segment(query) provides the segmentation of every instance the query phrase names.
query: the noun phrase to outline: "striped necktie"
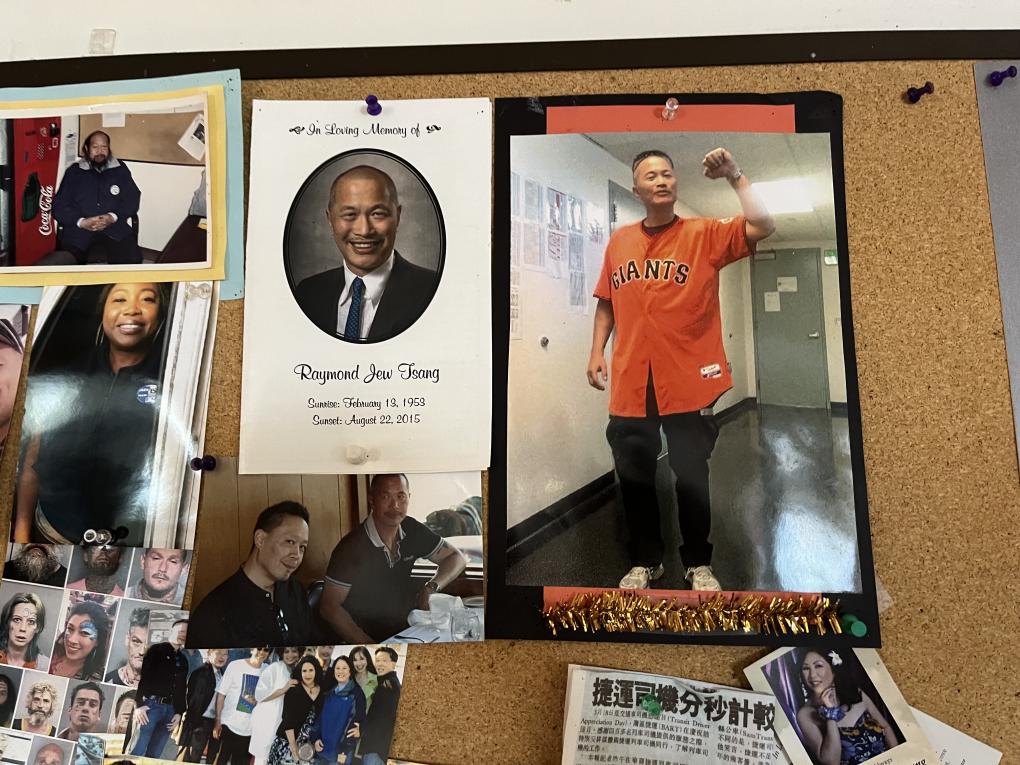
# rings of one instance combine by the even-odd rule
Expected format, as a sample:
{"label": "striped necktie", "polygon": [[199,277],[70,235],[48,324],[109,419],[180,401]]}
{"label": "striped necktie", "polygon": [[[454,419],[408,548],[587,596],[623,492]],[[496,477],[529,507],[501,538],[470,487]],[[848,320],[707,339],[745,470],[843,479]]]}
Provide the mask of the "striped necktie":
{"label": "striped necktie", "polygon": [[344,332],[344,338],[350,340],[359,340],[361,337],[361,319],[365,286],[364,281],[359,277],[356,276],[351,286],[351,301]]}

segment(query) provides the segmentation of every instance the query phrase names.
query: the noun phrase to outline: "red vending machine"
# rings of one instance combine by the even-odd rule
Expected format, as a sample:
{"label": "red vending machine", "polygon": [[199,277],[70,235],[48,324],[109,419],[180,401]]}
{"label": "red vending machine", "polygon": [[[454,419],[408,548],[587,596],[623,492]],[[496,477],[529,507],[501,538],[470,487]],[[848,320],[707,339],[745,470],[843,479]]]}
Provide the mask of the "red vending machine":
{"label": "red vending machine", "polygon": [[61,160],[61,119],[57,117],[14,118],[12,130],[11,163],[13,174],[13,245],[16,266],[29,266],[56,248],[57,224],[52,215],[52,206]]}

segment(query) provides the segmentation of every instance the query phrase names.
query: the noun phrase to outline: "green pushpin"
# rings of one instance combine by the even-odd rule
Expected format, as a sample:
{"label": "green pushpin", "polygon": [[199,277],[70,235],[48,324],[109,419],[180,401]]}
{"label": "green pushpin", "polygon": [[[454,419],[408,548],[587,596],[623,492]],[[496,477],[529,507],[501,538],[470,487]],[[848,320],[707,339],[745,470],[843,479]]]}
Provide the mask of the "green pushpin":
{"label": "green pushpin", "polygon": [[848,632],[855,637],[860,638],[864,637],[867,633],[867,626],[852,614],[846,614],[841,617],[841,625],[844,631]]}
{"label": "green pushpin", "polygon": [[662,711],[662,707],[659,701],[651,694],[647,694],[640,699],[640,707],[651,716],[656,718],[660,716]]}

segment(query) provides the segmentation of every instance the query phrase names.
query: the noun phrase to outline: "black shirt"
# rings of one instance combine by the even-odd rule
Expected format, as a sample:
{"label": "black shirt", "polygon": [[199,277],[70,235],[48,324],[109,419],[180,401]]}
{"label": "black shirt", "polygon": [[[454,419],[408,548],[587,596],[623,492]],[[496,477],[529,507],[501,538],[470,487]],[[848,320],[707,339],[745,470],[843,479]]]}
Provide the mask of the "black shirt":
{"label": "black shirt", "polygon": [[376,641],[388,639],[408,626],[407,618],[418,588],[413,585],[411,575],[414,564],[419,558],[428,558],[439,552],[444,540],[417,520],[406,516],[399,526],[404,535],[398,542],[397,553],[391,562],[388,550],[381,542],[378,546],[367,529],[372,516],[360,526],[340,540],[333,552],[327,568],[326,580],[349,589],[343,607],[360,627]]}
{"label": "black shirt", "polygon": [[309,712],[314,710],[317,716],[322,710],[324,694],[320,685],[319,695],[313,700],[308,694],[303,685],[299,684],[285,692],[281,721],[277,731],[278,736],[286,737],[286,730],[292,730],[297,735],[308,718]]}
{"label": "black shirt", "polygon": [[225,648],[262,646],[317,645],[318,633],[304,588],[294,577],[275,583],[272,595],[251,581],[240,568],[236,573],[212,590],[191,613],[187,641],[188,648]]}
{"label": "black shirt", "polygon": [[188,675],[188,661],[181,651],[176,650],[170,643],[160,643],[150,648],[144,655],[139,684],[137,689],[138,705],[144,705],[146,697],[155,696],[163,703],[172,703],[175,713],[182,715],[186,707],[186,691]]}
{"label": "black shirt", "polygon": [[[160,376],[161,349],[157,344],[142,363],[112,371],[104,341],[77,372],[58,370],[36,377],[26,399],[26,420],[29,436],[40,435],[39,456],[33,468],[38,476],[38,502],[43,515],[60,535],[77,544],[87,529],[113,529],[123,525],[129,530],[127,538],[117,542],[126,546],[141,546],[149,512],[153,506],[150,495],[155,432],[162,392]],[[55,396],[59,399],[58,412],[53,412]]]}
{"label": "black shirt", "polygon": [[371,704],[367,713],[360,749],[362,754],[375,753],[384,758],[388,756],[393,735],[400,696],[401,686],[397,673],[394,671],[378,676],[378,685],[372,696]]}

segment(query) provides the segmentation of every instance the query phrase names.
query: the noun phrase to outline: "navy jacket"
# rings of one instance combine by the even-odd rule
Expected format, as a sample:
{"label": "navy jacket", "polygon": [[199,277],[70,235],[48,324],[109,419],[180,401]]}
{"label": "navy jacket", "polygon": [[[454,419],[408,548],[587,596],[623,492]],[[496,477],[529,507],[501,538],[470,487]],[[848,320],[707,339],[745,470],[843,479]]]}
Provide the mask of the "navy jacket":
{"label": "navy jacket", "polygon": [[[410,263],[394,251],[394,264],[365,342],[376,342],[394,337],[408,328],[422,315],[429,304],[438,286],[438,276],[436,272]],[[337,336],[338,302],[345,283],[345,270],[341,267],[316,274],[301,281],[294,290],[295,297],[304,314],[319,328],[332,335]]]}
{"label": "navy jacket", "polygon": [[102,173],[94,169],[84,159],[67,167],[54,199],[53,212],[56,219],[62,225],[61,244],[87,250],[97,234],[77,227],[77,220],[113,212],[117,217],[117,221],[100,233],[119,242],[134,233],[127,220],[138,213],[141,194],[127,167],[123,162],[111,157]]}

